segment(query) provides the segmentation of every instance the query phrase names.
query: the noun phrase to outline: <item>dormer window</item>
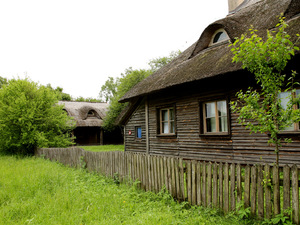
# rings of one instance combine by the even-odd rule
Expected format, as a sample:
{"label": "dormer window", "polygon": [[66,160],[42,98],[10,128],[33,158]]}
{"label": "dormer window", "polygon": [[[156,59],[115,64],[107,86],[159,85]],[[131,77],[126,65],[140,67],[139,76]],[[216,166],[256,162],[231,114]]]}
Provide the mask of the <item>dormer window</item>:
{"label": "dormer window", "polygon": [[89,110],[91,111],[88,111],[87,116],[89,118],[93,117],[97,117],[97,113],[93,110]]}
{"label": "dormer window", "polygon": [[212,37],[211,41],[209,45],[210,46],[220,43],[224,42],[225,41],[229,40],[229,37],[224,29],[218,29],[214,34]]}

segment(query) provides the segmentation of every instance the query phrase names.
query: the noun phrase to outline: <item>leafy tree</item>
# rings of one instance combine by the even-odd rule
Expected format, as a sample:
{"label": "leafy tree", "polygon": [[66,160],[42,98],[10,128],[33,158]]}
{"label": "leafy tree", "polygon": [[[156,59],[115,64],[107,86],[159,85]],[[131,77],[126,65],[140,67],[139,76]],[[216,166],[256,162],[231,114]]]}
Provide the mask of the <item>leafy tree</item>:
{"label": "leafy tree", "polygon": [[2,88],[2,86],[8,83],[7,79],[0,76],[0,88]]}
{"label": "leafy tree", "polygon": [[150,61],[148,64],[150,67],[150,68],[152,71],[153,72],[157,71],[159,69],[170,62],[175,58],[181,54],[181,51],[179,50],[177,51],[175,51],[171,52],[169,56],[165,57],[156,58],[151,60]]}
{"label": "leafy tree", "polygon": [[58,100],[65,101],[71,101],[72,99],[71,95],[63,92],[63,88],[59,87],[55,88],[57,89],[52,88],[51,84],[47,84],[47,87],[54,91],[57,95],[58,96]]}
{"label": "leafy tree", "polygon": [[[300,121],[300,111],[292,107],[299,102],[299,98],[296,94],[294,79],[297,73],[295,72],[288,76],[284,74],[285,67],[291,58],[299,48],[290,40],[290,35],[287,34],[285,30],[288,25],[285,23],[283,18],[280,18],[280,22],[277,26],[277,31],[268,32],[266,40],[264,40],[256,34],[256,30],[250,28],[250,37],[243,35],[234,42],[232,50],[234,55],[233,62],[241,62],[243,69],[246,69],[255,75],[255,78],[260,87],[258,91],[250,87],[246,92],[241,91],[237,93],[238,102],[232,102],[231,104],[233,111],[239,113],[238,121],[252,132],[270,133],[268,142],[275,145],[276,161],[277,166],[279,162],[279,149],[282,145],[282,141],[292,141],[288,139],[283,140],[279,133],[289,126]],[[282,99],[279,97],[282,92],[289,92],[288,101],[287,105],[283,104]]]}
{"label": "leafy tree", "polygon": [[118,84],[119,86],[119,78],[108,77],[108,81],[107,79],[104,85],[102,85],[101,90],[99,96],[100,98],[106,102],[108,102],[116,95]]}
{"label": "leafy tree", "polygon": [[104,129],[110,131],[114,129],[116,125],[115,122],[116,119],[122,111],[127,105],[127,103],[122,104],[117,101],[128,91],[135,85],[147,77],[151,74],[151,70],[134,70],[130,68],[125,71],[125,74],[122,74],[120,79],[119,77],[119,85],[117,86],[116,93],[112,98],[111,96],[108,112],[104,120],[104,124],[103,125]]}
{"label": "leafy tree", "polygon": [[75,101],[80,102],[101,102],[101,100],[93,98],[85,98],[81,96],[77,98],[76,97]]}
{"label": "leafy tree", "polygon": [[66,147],[73,143],[69,132],[74,128],[74,122],[65,112],[62,105],[57,104],[58,101],[56,92],[47,87],[38,85],[27,78],[25,79],[11,79],[0,91],[0,151],[3,152],[13,154],[32,154],[37,147]]}
{"label": "leafy tree", "polygon": [[167,57],[158,58],[150,60],[148,64],[150,67],[150,69],[146,69],[134,70],[130,67],[131,68],[126,69],[124,75],[122,73],[120,78],[118,77],[114,79],[113,77],[109,77],[108,79],[102,87],[99,95],[101,99],[105,101],[110,103],[109,109],[106,116],[104,120],[104,129],[109,130],[109,131],[114,129],[116,125],[115,126],[115,121],[121,112],[127,105],[127,103],[119,103],[118,100],[128,91],[135,85],[147,77],[151,74],[171,61],[180,54],[180,50],[176,52],[173,52]]}

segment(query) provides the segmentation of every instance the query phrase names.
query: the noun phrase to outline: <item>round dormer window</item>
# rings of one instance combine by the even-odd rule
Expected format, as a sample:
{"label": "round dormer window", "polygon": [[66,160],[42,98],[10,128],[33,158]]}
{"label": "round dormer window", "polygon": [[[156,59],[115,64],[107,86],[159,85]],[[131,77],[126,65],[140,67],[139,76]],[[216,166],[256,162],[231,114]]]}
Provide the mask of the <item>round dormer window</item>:
{"label": "round dormer window", "polygon": [[229,40],[229,37],[224,29],[218,29],[214,34],[212,37],[209,47],[210,46],[226,41]]}

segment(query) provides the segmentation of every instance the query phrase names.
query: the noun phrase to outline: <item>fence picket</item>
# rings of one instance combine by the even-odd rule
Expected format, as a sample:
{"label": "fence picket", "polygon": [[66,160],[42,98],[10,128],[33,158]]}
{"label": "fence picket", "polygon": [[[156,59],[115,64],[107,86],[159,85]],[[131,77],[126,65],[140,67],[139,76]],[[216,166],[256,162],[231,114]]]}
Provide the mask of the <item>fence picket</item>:
{"label": "fence picket", "polygon": [[250,206],[250,167],[248,164],[245,168],[245,173],[244,177],[245,175],[244,182],[244,207],[247,208]]}
{"label": "fence picket", "polygon": [[213,168],[213,207],[218,207],[218,167],[217,163],[214,163]]}
{"label": "fence picket", "polygon": [[223,165],[221,162],[219,165],[219,206],[222,210],[223,208],[223,195],[224,197],[223,192]]}
{"label": "fence picket", "polygon": [[197,205],[199,205],[200,207],[201,203],[201,166],[200,162],[197,162],[196,170],[198,171],[196,171],[197,177],[196,175],[197,183]]}
{"label": "fence picket", "polygon": [[192,191],[192,204],[195,205],[196,205],[197,196],[196,193],[196,183],[197,185],[196,180],[196,162],[194,161],[192,161],[191,168],[192,172],[191,176],[192,175],[191,179],[192,183],[191,181],[192,189],[191,187]]}
{"label": "fence picket", "polygon": [[256,166],[252,166],[251,169],[251,189],[250,194],[251,202],[250,206],[251,204],[251,212],[254,216],[256,213],[256,199],[257,183],[257,170]]}
{"label": "fence picket", "polygon": [[298,169],[296,165],[293,165],[292,170],[292,200],[293,198],[292,205],[292,219],[295,224],[299,224],[300,220],[299,222],[299,181],[298,183],[299,177],[299,173]]}
{"label": "fence picket", "polygon": [[273,185],[274,207],[274,213],[275,215],[280,214],[280,193],[279,176],[279,168],[278,166],[274,166],[273,169]]}
{"label": "fence picket", "polygon": [[207,200],[206,196],[207,190],[206,173],[206,164],[205,161],[202,165],[202,198],[201,196],[202,200],[202,204],[205,208],[207,205]]}
{"label": "fence picket", "polygon": [[239,164],[237,164],[236,169],[236,183],[237,197],[237,201],[238,203],[242,201],[242,186],[241,171],[241,165]]}
{"label": "fence picket", "polygon": [[207,168],[207,206],[210,206],[211,208],[212,204],[212,164],[210,163],[208,163]]}
{"label": "fence picket", "polygon": [[235,164],[231,164],[230,167],[230,204],[231,210],[235,210],[236,206],[235,188],[236,187],[235,180]]}
{"label": "fence picket", "polygon": [[224,207],[223,209],[226,214],[229,210],[229,167],[228,163],[226,163],[224,169]]}
{"label": "fence picket", "polygon": [[185,186],[184,171],[184,163],[182,159],[182,158],[179,159],[179,163],[180,171],[179,169],[180,175],[179,173],[180,179],[180,192],[181,200],[185,201],[184,200],[186,199],[185,194]]}
{"label": "fence picket", "polygon": [[263,182],[263,173],[262,166],[260,165],[258,165],[257,170],[257,203],[258,203],[257,205],[258,211],[257,209],[258,217],[261,219],[265,218],[264,217],[264,199]]}

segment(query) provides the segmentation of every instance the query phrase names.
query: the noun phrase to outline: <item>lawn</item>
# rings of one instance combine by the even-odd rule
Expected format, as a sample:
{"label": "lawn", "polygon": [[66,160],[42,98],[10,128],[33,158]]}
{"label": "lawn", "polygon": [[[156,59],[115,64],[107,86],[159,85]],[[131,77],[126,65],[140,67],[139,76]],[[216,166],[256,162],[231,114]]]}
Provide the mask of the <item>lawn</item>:
{"label": "lawn", "polygon": [[145,192],[137,189],[135,185],[122,184],[118,184],[112,180],[96,174],[87,173],[84,169],[75,169],[66,167],[61,164],[52,162],[38,158],[21,158],[10,156],[0,156],[0,224],[95,224],[204,224],[243,224],[243,221],[239,221],[236,216],[232,215],[224,216],[215,209],[207,209],[196,207],[191,207],[186,203],[177,204],[167,193],[163,192],[156,194],[149,192]]}
{"label": "lawn", "polygon": [[104,151],[124,151],[124,145],[96,145],[94,146],[77,146],[81,148],[82,148],[87,151],[99,152]]}

